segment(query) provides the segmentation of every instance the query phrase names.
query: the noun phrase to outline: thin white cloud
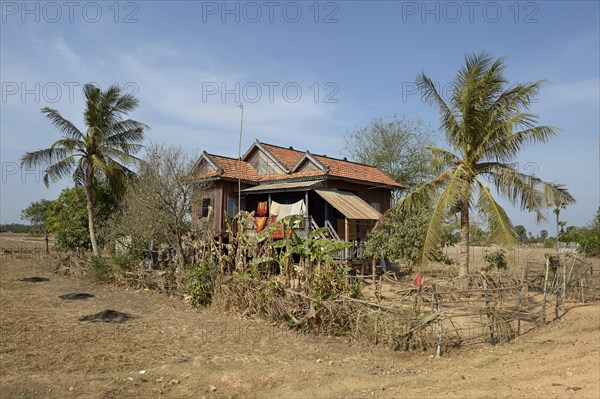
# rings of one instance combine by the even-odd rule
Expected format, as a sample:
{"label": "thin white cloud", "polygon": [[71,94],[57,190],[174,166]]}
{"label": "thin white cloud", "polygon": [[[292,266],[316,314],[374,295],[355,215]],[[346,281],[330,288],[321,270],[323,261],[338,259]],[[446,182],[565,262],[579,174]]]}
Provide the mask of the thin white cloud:
{"label": "thin white cloud", "polygon": [[548,85],[542,90],[543,100],[539,100],[543,106],[550,107],[576,106],[582,104],[597,105],[600,100],[600,79],[595,78],[593,79],[586,79]]}
{"label": "thin white cloud", "polygon": [[56,51],[59,56],[63,57],[63,60],[60,61],[66,64],[71,64],[71,66],[75,66],[72,64],[80,64],[81,59],[72,49],[61,36],[56,38],[52,39],[49,42],[50,47]]}
{"label": "thin white cloud", "polygon": [[[331,118],[336,109],[336,104],[319,102],[324,98],[316,98],[309,82],[290,82],[303,92],[297,102],[288,101],[282,87],[289,81],[276,82],[270,97],[269,86],[246,71],[226,74],[172,63],[168,65],[143,61],[131,56],[124,56],[122,63],[124,73],[129,76],[133,76],[139,88],[138,96],[145,107],[152,108],[155,117],[190,126],[213,126],[217,129],[227,126],[237,126],[239,122],[239,112],[236,108],[236,100],[255,99],[260,89],[260,96],[256,102],[245,102],[246,123],[255,125],[256,130],[267,131],[275,130],[288,132],[298,130],[301,126],[317,119],[324,120]],[[177,57],[172,48],[167,50],[170,58]],[[161,50],[154,46],[154,59],[160,59],[156,52]],[[223,96],[224,89],[235,92]],[[209,89],[218,91],[213,94],[208,94]],[[290,96],[297,94],[292,88]],[[243,88],[250,83],[246,92]]]}

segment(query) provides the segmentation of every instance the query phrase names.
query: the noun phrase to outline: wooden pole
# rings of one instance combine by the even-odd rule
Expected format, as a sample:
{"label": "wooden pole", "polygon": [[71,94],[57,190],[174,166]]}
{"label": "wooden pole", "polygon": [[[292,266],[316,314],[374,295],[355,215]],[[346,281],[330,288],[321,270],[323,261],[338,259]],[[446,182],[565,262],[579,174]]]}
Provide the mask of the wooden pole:
{"label": "wooden pole", "polygon": [[543,314],[542,316],[544,325],[546,322],[546,315],[547,295],[547,286],[549,269],[550,257],[546,258],[546,263],[545,274],[543,290]]}
{"label": "wooden pole", "polygon": [[560,295],[558,294],[558,290],[559,289],[555,290],[555,297],[556,295],[555,302],[555,319],[559,319],[559,313],[560,299],[562,295]]}
{"label": "wooden pole", "polygon": [[[239,106],[241,110],[240,128],[238,148],[238,214],[241,210],[241,145],[242,141],[243,123],[244,108],[242,103],[241,102]],[[241,226],[239,226],[240,228],[241,230]]]}
{"label": "wooden pole", "polygon": [[372,260],[372,275],[373,281],[375,284],[376,280],[376,260],[374,257]]}
{"label": "wooden pole", "polygon": [[573,258],[572,262],[571,267],[568,274],[567,275],[567,281],[571,281],[571,279],[574,268],[577,259],[574,255]]}
{"label": "wooden pole", "polygon": [[559,250],[559,236],[560,232],[559,227],[560,227],[559,222],[560,209],[560,205],[557,204],[555,211],[554,211],[556,215],[556,252],[558,257],[560,253]]}
{"label": "wooden pole", "polygon": [[562,306],[564,309],[566,298],[567,280],[566,265],[566,261],[565,264],[563,266],[563,280],[561,297],[562,297]]}
{"label": "wooden pole", "polygon": [[[438,334],[437,338],[436,357],[441,357],[441,348],[443,336],[443,327],[441,317],[438,316]],[[438,297],[435,284],[433,284],[432,289],[432,307],[434,312],[439,314],[440,310],[439,297]]]}
{"label": "wooden pole", "polygon": [[521,328],[521,318],[520,318],[522,303],[522,296],[523,286],[521,285],[520,289],[519,287],[518,304],[518,309],[517,328],[517,336],[520,336]]}
{"label": "wooden pole", "polygon": [[486,307],[486,311],[488,319],[488,328],[489,326],[491,345],[495,345],[494,327],[493,312],[492,314],[491,303],[488,293],[488,286],[487,281],[484,277],[483,282],[483,291]]}
{"label": "wooden pole", "polygon": [[305,228],[307,233],[307,236],[310,231],[311,225],[309,219],[309,213],[308,209],[309,201],[309,191],[305,189],[305,198],[304,217]]}
{"label": "wooden pole", "polygon": [[524,283],[527,274],[529,262],[527,261],[526,261],[523,267],[520,284],[518,302],[518,310],[519,314],[517,322],[517,336],[519,336],[521,331],[521,320],[520,315],[522,307],[522,296],[524,288],[525,288]]}
{"label": "wooden pole", "polygon": [[[349,225],[348,218],[345,218],[345,233],[344,231],[345,237],[345,241],[348,242],[349,242]],[[345,248],[344,253],[345,251],[345,257],[347,261],[349,258],[349,248]]]}

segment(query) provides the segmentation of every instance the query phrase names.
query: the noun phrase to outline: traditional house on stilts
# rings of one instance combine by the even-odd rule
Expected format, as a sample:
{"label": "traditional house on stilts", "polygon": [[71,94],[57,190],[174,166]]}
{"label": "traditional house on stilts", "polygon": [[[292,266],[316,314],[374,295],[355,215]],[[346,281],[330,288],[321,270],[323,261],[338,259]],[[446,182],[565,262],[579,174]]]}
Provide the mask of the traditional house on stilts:
{"label": "traditional house on stilts", "polygon": [[191,177],[193,181],[204,183],[198,186],[208,188],[196,190],[193,197],[192,224],[197,228],[209,222],[216,237],[222,237],[226,231],[225,213],[232,217],[238,212],[238,178],[241,183],[241,209],[256,212],[256,221],[252,229],[260,231],[265,226],[288,215],[294,214],[303,215],[303,223],[297,233],[301,237],[320,227],[326,227],[331,239],[353,242],[353,247],[343,253],[344,260],[353,260],[361,257],[361,243],[380,217],[391,206],[392,192],[404,187],[379,169],[371,166],[325,156],[264,143],[256,140],[240,160],[222,156],[203,153],[197,163]]}

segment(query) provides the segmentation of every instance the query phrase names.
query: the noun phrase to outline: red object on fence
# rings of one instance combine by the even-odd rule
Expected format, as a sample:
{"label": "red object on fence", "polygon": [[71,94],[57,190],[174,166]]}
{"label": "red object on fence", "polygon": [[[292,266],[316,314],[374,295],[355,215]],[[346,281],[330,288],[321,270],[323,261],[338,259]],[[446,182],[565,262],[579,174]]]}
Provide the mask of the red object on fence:
{"label": "red object on fence", "polygon": [[421,271],[419,271],[415,280],[414,283],[417,288],[419,288],[422,286],[423,282],[423,272]]}

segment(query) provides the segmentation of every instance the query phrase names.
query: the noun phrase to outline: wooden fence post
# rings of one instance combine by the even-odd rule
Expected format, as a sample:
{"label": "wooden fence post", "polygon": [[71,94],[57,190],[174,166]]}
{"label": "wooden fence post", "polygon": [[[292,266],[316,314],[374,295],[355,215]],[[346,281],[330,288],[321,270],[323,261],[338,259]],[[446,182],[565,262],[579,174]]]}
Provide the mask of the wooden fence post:
{"label": "wooden fence post", "polygon": [[[559,274],[558,276],[559,271],[557,270],[557,282],[555,292],[556,297],[555,300],[555,319],[560,319],[560,314],[559,310],[561,306],[564,306],[565,297],[566,283],[566,267],[567,266],[563,265],[562,280],[562,284],[559,284],[560,281],[558,279],[560,279]],[[559,292],[560,289],[560,294]]]}
{"label": "wooden fence post", "polygon": [[487,281],[484,276],[483,283],[483,292],[485,300],[487,317],[488,317],[488,325],[490,332],[491,345],[495,345],[494,328],[494,322],[493,315],[491,307],[491,303],[488,292],[488,286]]}
{"label": "wooden fence post", "polygon": [[559,319],[560,318],[559,314],[559,310],[561,294],[560,296],[558,290],[559,289],[555,290],[555,297],[556,295],[555,302],[555,319]]}
{"label": "wooden fence post", "polygon": [[[565,263],[563,267],[563,275],[562,294],[562,307],[564,308],[566,300],[567,281],[566,262]],[[574,267],[575,258],[573,261],[573,265]]]}
{"label": "wooden fence post", "polygon": [[518,309],[517,330],[517,336],[520,336],[521,326],[521,318],[520,318],[522,307],[522,294],[524,287],[525,275],[526,277],[528,266],[528,260],[524,265],[523,267],[519,289],[518,304]]}
{"label": "wooden fence post", "polygon": [[372,273],[373,283],[376,283],[376,260],[374,257],[372,260]]}
{"label": "wooden fence post", "polygon": [[546,263],[545,274],[543,290],[543,313],[542,318],[544,325],[546,322],[546,316],[547,296],[547,286],[549,269],[549,265],[550,261],[549,257],[547,258],[546,259]]}
{"label": "wooden fence post", "polygon": [[441,318],[439,314],[440,312],[440,308],[439,297],[438,297],[435,284],[433,284],[432,289],[432,307],[434,312],[438,314],[438,333],[437,340],[436,357],[441,357],[441,348],[443,336],[443,326]]}

